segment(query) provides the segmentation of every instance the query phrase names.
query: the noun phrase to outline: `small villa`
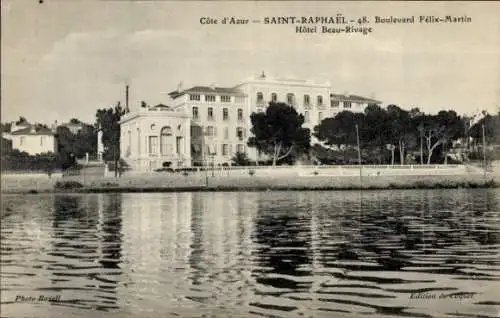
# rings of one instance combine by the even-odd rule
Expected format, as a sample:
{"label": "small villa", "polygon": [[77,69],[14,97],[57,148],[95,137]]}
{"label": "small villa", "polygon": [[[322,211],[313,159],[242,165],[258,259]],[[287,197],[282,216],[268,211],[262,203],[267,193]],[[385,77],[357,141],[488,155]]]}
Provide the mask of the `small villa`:
{"label": "small villa", "polygon": [[125,113],[120,122],[121,128],[121,156],[132,169],[141,171],[149,171],[160,168],[164,165],[169,165],[173,167],[185,167],[191,165],[190,128],[190,114],[181,107],[177,108],[161,104],[147,108],[141,108],[134,112]]}

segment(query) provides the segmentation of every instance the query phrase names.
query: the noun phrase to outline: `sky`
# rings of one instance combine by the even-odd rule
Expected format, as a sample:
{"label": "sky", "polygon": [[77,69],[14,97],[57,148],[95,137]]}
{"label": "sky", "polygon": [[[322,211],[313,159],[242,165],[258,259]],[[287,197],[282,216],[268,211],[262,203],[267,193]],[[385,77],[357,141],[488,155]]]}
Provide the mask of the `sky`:
{"label": "sky", "polygon": [[[461,114],[468,114],[480,109],[495,112],[500,104],[500,2],[475,3],[469,2],[299,2],[211,1],[197,2],[110,0],[44,0],[41,5],[38,0],[2,0],[1,87],[1,122],[12,121],[23,115],[29,120],[48,124],[76,118],[94,123],[96,109],[113,106],[118,101],[124,102],[124,85],[130,85],[130,109],[137,109],[142,99],[149,104],[168,103],[167,93],[176,89],[181,81],[184,88],[197,85],[234,86],[263,71],[270,76],[312,80],[321,83],[329,81],[336,93],[350,93],[378,99],[385,105],[394,104],[406,109],[417,107],[426,112],[452,109]],[[354,34],[297,34],[294,25],[274,25],[259,23],[243,25],[221,25],[220,20],[224,17],[248,18],[263,21],[263,17],[286,16],[334,16],[342,14],[350,19],[366,16],[373,31],[370,35]],[[421,16],[469,16],[473,22],[452,24],[374,24],[374,17]],[[218,25],[201,25],[200,20],[203,16],[218,19]]]}

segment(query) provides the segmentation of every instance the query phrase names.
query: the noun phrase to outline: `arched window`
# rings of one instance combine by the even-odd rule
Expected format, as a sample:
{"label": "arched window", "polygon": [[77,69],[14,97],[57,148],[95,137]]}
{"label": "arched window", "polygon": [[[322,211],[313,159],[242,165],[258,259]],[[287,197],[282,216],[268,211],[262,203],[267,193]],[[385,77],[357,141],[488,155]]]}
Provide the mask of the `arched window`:
{"label": "arched window", "polygon": [[162,155],[171,154],[173,151],[173,145],[172,128],[168,126],[166,126],[161,129],[160,138],[160,150]]}

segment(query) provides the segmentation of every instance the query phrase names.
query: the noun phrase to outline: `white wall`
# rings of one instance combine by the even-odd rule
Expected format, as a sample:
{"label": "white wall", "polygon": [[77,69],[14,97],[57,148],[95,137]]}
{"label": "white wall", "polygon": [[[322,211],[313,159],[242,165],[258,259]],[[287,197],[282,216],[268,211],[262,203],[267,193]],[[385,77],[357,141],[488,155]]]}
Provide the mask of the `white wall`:
{"label": "white wall", "polygon": [[[198,136],[193,136],[192,143],[202,146],[204,153],[204,161],[212,164],[212,159],[215,165],[226,163],[230,163],[232,158],[237,151],[238,145],[242,145],[246,146],[248,134],[248,124],[250,115],[243,99],[238,99],[237,96],[231,96],[231,102],[221,102],[220,95],[216,96],[216,102],[205,102],[205,94],[201,94],[200,101],[187,101],[186,104],[191,114],[193,107],[197,107],[199,116],[198,119],[192,118],[192,125],[201,127],[205,132],[208,126],[214,127],[215,131],[215,136],[204,136],[203,139]],[[211,144],[216,151],[216,155],[212,156],[206,153],[206,147]],[[244,134],[243,140],[237,139],[237,127],[243,128]],[[213,120],[208,119],[208,108],[213,108]],[[223,109],[228,108],[228,120],[223,120]],[[238,109],[243,109],[243,121],[238,120]],[[228,151],[226,155],[223,155],[223,145],[228,145]],[[225,132],[226,128],[228,133],[226,138]]]}
{"label": "white wall", "polygon": [[50,152],[57,153],[57,145],[56,138],[51,135],[11,135],[10,138],[12,141],[12,147],[21,151],[25,151],[31,155]]}

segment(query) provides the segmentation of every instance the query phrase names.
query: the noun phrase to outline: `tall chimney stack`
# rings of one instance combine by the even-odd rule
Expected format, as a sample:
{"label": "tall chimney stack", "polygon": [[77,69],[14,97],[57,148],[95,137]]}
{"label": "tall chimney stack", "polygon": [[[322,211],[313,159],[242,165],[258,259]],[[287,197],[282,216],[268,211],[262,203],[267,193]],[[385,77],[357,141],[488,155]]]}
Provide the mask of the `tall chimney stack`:
{"label": "tall chimney stack", "polygon": [[125,92],[126,94],[125,99],[126,97],[125,104],[125,110],[128,114],[129,110],[130,112],[129,107],[129,86],[127,83],[126,88],[126,92]]}

